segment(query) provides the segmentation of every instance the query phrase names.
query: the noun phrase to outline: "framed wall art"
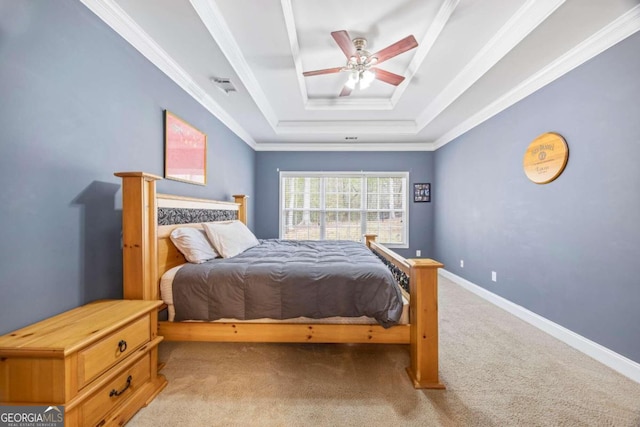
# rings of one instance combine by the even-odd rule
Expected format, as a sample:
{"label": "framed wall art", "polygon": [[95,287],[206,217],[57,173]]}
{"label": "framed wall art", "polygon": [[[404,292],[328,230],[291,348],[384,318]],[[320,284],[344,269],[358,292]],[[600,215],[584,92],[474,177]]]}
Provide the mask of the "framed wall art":
{"label": "framed wall art", "polygon": [[165,178],[200,185],[206,185],[206,166],[207,144],[207,135],[165,109]]}
{"label": "framed wall art", "polygon": [[431,195],[430,188],[430,183],[414,183],[414,188],[413,195],[414,202],[430,202]]}

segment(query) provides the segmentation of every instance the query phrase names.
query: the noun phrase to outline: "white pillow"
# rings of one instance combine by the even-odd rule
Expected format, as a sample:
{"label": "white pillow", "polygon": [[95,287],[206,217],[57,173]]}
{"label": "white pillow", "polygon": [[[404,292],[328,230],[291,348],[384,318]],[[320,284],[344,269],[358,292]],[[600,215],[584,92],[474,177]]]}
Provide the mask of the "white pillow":
{"label": "white pillow", "polygon": [[207,238],[204,230],[192,227],[180,227],[173,230],[170,235],[170,239],[178,249],[190,263],[202,263],[219,256]]}
{"label": "white pillow", "polygon": [[253,233],[247,228],[245,224],[239,221],[233,221],[229,222],[224,222],[204,223],[203,226],[210,241],[219,254],[224,258],[230,258],[239,254],[250,248],[259,244],[259,242]]}

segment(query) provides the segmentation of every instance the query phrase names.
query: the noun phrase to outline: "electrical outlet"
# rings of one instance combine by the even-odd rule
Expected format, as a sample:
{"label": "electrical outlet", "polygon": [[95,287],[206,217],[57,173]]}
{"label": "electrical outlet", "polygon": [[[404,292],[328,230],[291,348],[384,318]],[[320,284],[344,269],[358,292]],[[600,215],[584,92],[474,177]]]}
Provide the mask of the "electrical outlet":
{"label": "electrical outlet", "polygon": [[416,250],[416,256],[419,257],[421,256],[421,250]]}
{"label": "electrical outlet", "polygon": [[460,267],[463,268],[464,268],[464,260],[460,260]]}
{"label": "electrical outlet", "polygon": [[492,271],[492,273],[491,277],[493,282],[497,282],[497,273],[494,271]]}

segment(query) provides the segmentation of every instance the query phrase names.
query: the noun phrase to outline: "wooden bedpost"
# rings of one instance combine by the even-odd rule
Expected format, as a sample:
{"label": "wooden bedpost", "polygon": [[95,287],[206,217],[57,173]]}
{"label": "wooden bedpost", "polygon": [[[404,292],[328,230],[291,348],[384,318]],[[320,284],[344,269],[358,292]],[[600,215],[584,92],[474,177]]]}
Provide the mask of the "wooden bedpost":
{"label": "wooden bedpost", "polygon": [[235,202],[239,204],[238,216],[238,220],[242,222],[246,225],[247,223],[247,202],[248,196],[244,195],[233,195]]}
{"label": "wooden bedpost", "polygon": [[430,259],[407,259],[410,269],[410,365],[407,370],[415,388],[445,389],[445,387],[439,380],[438,307],[438,268],[442,268],[443,264]]}
{"label": "wooden bedpost", "polygon": [[366,246],[371,249],[371,242],[376,240],[377,236],[377,234],[364,234],[365,242]]}
{"label": "wooden bedpost", "polygon": [[439,353],[438,330],[438,269],[444,265],[431,259],[406,259],[376,242],[376,234],[365,234],[365,242],[368,247],[384,258],[409,277],[410,297],[410,333],[410,365],[406,370],[413,383],[415,388],[445,389],[445,386],[439,380]]}
{"label": "wooden bedpost", "polygon": [[114,174],[123,180],[122,190],[123,194],[122,229],[123,261],[123,298],[128,299],[159,300],[157,262],[158,258],[157,245],[157,228],[156,181],[164,178],[143,172],[119,172]]}

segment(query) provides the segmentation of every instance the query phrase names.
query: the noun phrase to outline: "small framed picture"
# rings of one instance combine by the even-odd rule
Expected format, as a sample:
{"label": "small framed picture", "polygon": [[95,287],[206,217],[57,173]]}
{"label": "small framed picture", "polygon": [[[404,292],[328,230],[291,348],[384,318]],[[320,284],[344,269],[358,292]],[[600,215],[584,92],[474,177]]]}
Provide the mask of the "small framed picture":
{"label": "small framed picture", "polygon": [[414,202],[430,202],[431,197],[430,183],[414,183]]}

